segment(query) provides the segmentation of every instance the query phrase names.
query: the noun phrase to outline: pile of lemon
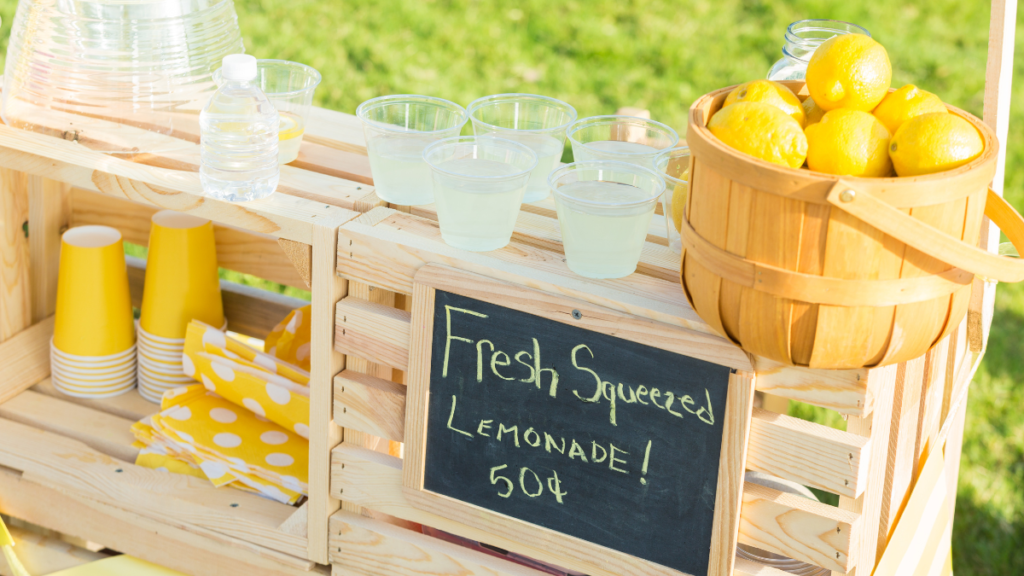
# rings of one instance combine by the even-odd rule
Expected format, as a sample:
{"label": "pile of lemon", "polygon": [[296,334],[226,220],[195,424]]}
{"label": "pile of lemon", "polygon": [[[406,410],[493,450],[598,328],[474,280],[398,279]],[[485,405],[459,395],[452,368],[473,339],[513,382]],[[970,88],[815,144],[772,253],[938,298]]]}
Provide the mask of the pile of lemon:
{"label": "pile of lemon", "polygon": [[806,84],[810,96],[803,103],[786,85],[766,80],[756,80],[739,86],[729,93],[722,107],[709,121],[708,129],[727,145],[760,159],[793,168],[806,167],[813,171],[846,176],[871,177],[910,176],[947,171],[968,163],[982,154],[984,147],[982,137],[971,123],[959,116],[951,113],[937,96],[910,84],[890,93],[891,66],[885,47],[866,35],[849,34],[834,37],[821,44],[812,56],[806,71]]}

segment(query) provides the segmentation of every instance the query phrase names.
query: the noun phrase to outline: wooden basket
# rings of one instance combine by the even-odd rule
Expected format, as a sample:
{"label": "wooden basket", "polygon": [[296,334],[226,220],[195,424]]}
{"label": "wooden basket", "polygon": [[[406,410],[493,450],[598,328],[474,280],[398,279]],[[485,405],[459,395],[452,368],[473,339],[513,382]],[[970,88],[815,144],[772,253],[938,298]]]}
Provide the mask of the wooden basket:
{"label": "wooden basket", "polygon": [[[974,116],[950,106],[949,110],[973,124],[985,140],[985,151],[979,159],[950,172],[906,178],[852,178],[787,168],[748,156],[725,145],[706,128],[707,121],[721,106],[732,86],[704,95],[691,106],[687,138],[691,151],[691,188],[682,232],[684,253],[680,277],[688,299],[702,319],[751,353],[791,365],[843,369],[885,365],[912,359],[926,352],[960,322],[967,310],[975,273],[989,280],[1016,281],[1024,280],[1024,261],[994,255],[976,248],[984,214],[990,217],[1019,249],[1024,245],[1024,223],[1014,209],[988,188],[997,166],[999,144],[992,130]],[[785,83],[798,94],[804,87],[802,82]]]}

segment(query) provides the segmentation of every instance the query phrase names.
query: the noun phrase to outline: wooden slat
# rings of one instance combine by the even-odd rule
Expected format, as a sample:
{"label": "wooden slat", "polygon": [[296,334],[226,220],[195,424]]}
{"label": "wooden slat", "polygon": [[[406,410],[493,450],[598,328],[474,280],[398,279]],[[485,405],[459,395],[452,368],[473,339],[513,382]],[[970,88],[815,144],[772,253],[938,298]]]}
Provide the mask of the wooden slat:
{"label": "wooden slat", "polygon": [[27,188],[27,176],[23,173],[4,167],[0,169],[0,344],[31,325],[31,310],[29,256],[29,244],[23,228],[28,219],[29,207]]}
{"label": "wooden slat", "polygon": [[367,576],[389,575],[404,576],[541,576],[545,573],[451,543],[345,511],[334,514],[331,520],[331,561],[352,575]]}
{"label": "wooden slat", "polygon": [[339,273],[346,277],[403,294],[411,294],[414,273],[425,263],[436,263],[588,302],[642,317],[706,333],[713,333],[685,302],[678,284],[639,274],[616,280],[589,280],[574,274],[567,267],[561,254],[514,242],[502,249],[485,253],[476,253],[455,249],[445,244],[441,238],[436,223],[385,208],[378,208],[343,226],[340,235],[338,259]]}
{"label": "wooden slat", "polygon": [[885,375],[894,370],[895,366],[875,369],[843,370],[826,370],[791,367],[763,358],[755,357],[756,386],[758,391],[834,410],[843,414],[861,416],[868,414],[872,411],[878,382],[884,379]]}
{"label": "wooden slat", "polygon": [[894,393],[892,422],[888,446],[889,456],[879,519],[879,535],[887,540],[904,505],[917,472],[916,448],[921,402],[921,394],[924,377],[925,356],[905,363],[898,374]]}
{"label": "wooden slat", "polygon": [[408,369],[410,313],[349,295],[337,304],[335,335],[335,350],[342,353],[355,355],[372,362],[386,365],[401,370]]}
{"label": "wooden slat", "polygon": [[406,386],[351,370],[345,370],[334,378],[334,418],[336,423],[346,429],[350,428],[392,441],[404,442]]}
{"label": "wooden slat", "polygon": [[[228,321],[228,330],[264,339],[292,310],[306,306],[307,301],[255,288],[221,280],[220,283],[225,316]],[[133,306],[141,307],[145,276],[145,260],[129,256],[125,256],[128,268],[129,284]]]}
{"label": "wooden slat", "polygon": [[83,398],[70,397],[57,390],[50,378],[46,378],[29,389],[36,393],[88,408],[94,411],[111,415],[133,422],[137,422],[143,418],[159,411],[159,405],[152,403],[141,396],[136,389],[115,397],[98,400]]}
{"label": "wooden slat", "polygon": [[332,421],[333,379],[344,367],[344,356],[334,351],[333,342],[336,303],[347,293],[347,283],[335,274],[338,239],[338,226],[342,222],[325,219],[317,225],[312,240],[313,288],[311,340],[309,489],[308,512],[308,558],[323,565],[329,561],[328,548],[329,517],[340,507],[340,502],[329,493],[331,458],[331,450],[342,441],[342,429]]}
{"label": "wooden slat", "polygon": [[167,522],[141,515],[137,510],[127,510],[112,503],[84,497],[42,484],[0,467],[0,507],[5,513],[47,528],[96,542],[106,546],[194,576],[310,576],[309,568],[296,566],[292,561],[284,561],[278,553],[195,525]]}
{"label": "wooden slat", "polygon": [[737,371],[730,375],[727,394],[725,419],[723,424],[722,441],[715,501],[715,519],[713,525],[709,563],[709,573],[726,576],[732,574],[736,559],[737,533],[741,524],[741,510],[746,499],[744,481],[750,433],[754,395],[753,376],[750,372]]}
{"label": "wooden slat", "polygon": [[50,374],[50,343],[54,326],[54,317],[52,316],[45,320],[18,334],[12,338],[0,344],[0,365],[3,371],[3,376],[0,380],[0,405],[38,382]]}
{"label": "wooden slat", "polygon": [[0,417],[39,429],[73,438],[102,453],[127,462],[134,462],[139,450],[131,446],[135,438],[130,429],[133,421],[32,391],[26,391],[0,405]]}
{"label": "wooden slat", "polygon": [[[744,488],[744,505],[741,515],[739,542],[839,571],[845,572],[850,566],[849,556],[856,553],[856,541],[850,533],[859,525],[858,515],[799,497],[786,495],[774,490],[746,484]],[[570,553],[560,556],[538,548],[528,549],[505,533],[489,532],[470,527],[419,509],[409,503],[403,490],[401,459],[366,450],[342,445],[333,451],[332,494],[365,507],[400,518],[420,523],[568,567],[574,567],[595,576],[617,576],[628,573],[623,567]]]}
{"label": "wooden slat", "polygon": [[82,145],[29,131],[0,126],[0,168],[14,169],[64,182],[72,186],[208,218],[218,223],[306,243],[311,243],[314,225],[320,221],[335,219],[340,215],[356,215],[349,209],[368,191],[355,189],[354,183],[287,167],[282,168],[282,187],[287,187],[292,179],[296,180],[294,188],[312,189],[307,198],[280,192],[260,201],[241,204],[216,200],[203,195],[198,173],[149,166],[93,151]]}
{"label": "wooden slat", "polygon": [[[105,555],[75,546],[58,538],[44,535],[10,526],[9,530],[14,540],[17,557],[29,574],[36,575],[44,575],[71,568],[108,557]],[[4,557],[0,555],[0,576],[19,576],[14,574]]]}
{"label": "wooden slat", "polygon": [[[274,282],[304,289],[308,287],[274,237],[264,234],[253,233],[228,226],[215,224],[214,228],[216,243],[218,266],[262,278]],[[71,191],[72,210],[70,220],[70,226],[93,225],[104,225],[113,227],[121,231],[124,241],[143,246],[148,246],[152,215],[159,211],[158,207],[77,188]]]}
{"label": "wooden slat", "polygon": [[301,563],[298,557],[305,555],[305,539],[278,532],[277,528],[291,513],[292,507],[235,490],[219,490],[205,480],[189,476],[170,474],[138,467],[95,450],[77,440],[0,418],[0,437],[5,438],[0,448],[0,466],[21,471],[25,479],[61,490],[77,498],[88,498],[115,506],[130,508],[133,512],[165,522],[192,524],[209,531],[216,532],[290,555],[293,561]]}
{"label": "wooden slat", "polygon": [[755,408],[751,424],[751,435],[746,464],[747,469],[763,472],[807,486],[846,496],[855,497],[862,493],[865,488],[866,463],[870,452],[870,441],[866,438],[803,420]]}
{"label": "wooden slat", "polygon": [[32,175],[28,180],[29,214],[30,281],[32,293],[32,322],[39,322],[55,313],[59,258],[62,232],[68,226],[69,206],[68,186],[60,182]]}

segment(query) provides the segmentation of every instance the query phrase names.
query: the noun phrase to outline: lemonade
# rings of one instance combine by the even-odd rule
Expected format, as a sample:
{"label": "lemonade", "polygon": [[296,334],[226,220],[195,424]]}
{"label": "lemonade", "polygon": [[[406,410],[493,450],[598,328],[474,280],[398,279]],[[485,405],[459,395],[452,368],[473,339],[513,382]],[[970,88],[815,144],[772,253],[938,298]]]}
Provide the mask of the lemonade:
{"label": "lemonade", "polygon": [[377,195],[382,199],[388,202],[401,205],[422,205],[434,202],[430,168],[422,157],[424,149],[433,142],[432,138],[384,137],[370,142],[368,146],[368,155]]}
{"label": "lemonade", "polygon": [[531,173],[524,198],[524,202],[535,202],[545,199],[549,194],[547,182],[547,177],[560,161],[563,150],[563,144],[560,140],[550,136],[539,134],[528,134],[512,137],[506,133],[502,136],[524,144],[535,152],[538,158],[537,165]]}
{"label": "lemonade", "polygon": [[296,114],[285,112],[279,112],[280,119],[280,123],[278,135],[279,139],[278,158],[278,164],[287,164],[297,159],[299,152],[304,132],[304,124],[301,117]]}
{"label": "lemonade", "polygon": [[568,267],[575,273],[590,278],[620,278],[635,272],[647,234],[648,227],[655,210],[655,202],[650,191],[630,184],[606,181],[579,181],[557,188],[556,203]]}
{"label": "lemonade", "polygon": [[434,192],[442,236],[446,243],[454,247],[472,251],[489,251],[504,247],[510,240],[526,187],[524,178],[504,179],[496,178],[490,182],[456,176],[493,178],[503,176],[514,176],[522,171],[511,164],[479,158],[462,158],[447,161],[437,165],[437,169],[448,174],[435,173]]}
{"label": "lemonade", "polygon": [[573,148],[574,156],[574,161],[615,160],[634,163],[638,165],[647,166],[655,154],[659,152],[657,148],[645,144],[623,141],[607,140],[591,142]]}

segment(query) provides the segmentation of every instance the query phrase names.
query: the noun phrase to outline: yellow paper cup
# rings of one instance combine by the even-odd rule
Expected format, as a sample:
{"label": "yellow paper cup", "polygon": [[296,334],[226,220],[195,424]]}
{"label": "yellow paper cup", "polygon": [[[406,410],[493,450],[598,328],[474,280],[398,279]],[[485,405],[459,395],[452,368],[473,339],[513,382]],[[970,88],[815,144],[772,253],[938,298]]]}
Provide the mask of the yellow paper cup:
{"label": "yellow paper cup", "polygon": [[127,272],[121,235],[116,229],[104,226],[81,226],[69,230],[63,234],[59,267],[56,314],[53,344],[62,352],[72,355],[102,357],[123,353],[135,343],[135,335]]}
{"label": "yellow paper cup", "polygon": [[160,211],[153,215],[149,244],[149,251],[140,321],[141,328],[154,338],[171,339],[184,339],[188,322],[194,318],[219,327],[224,321],[213,228],[211,221],[172,211]]}

